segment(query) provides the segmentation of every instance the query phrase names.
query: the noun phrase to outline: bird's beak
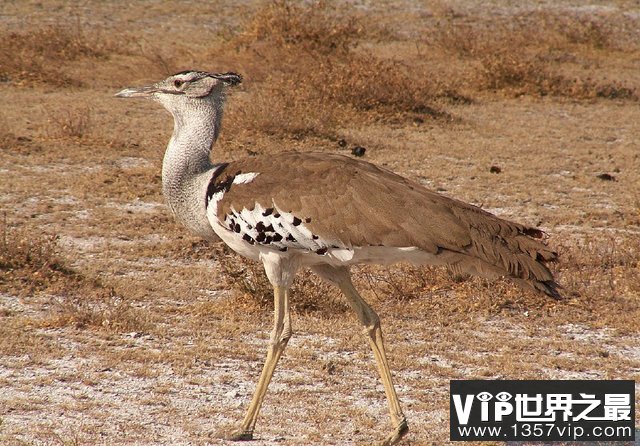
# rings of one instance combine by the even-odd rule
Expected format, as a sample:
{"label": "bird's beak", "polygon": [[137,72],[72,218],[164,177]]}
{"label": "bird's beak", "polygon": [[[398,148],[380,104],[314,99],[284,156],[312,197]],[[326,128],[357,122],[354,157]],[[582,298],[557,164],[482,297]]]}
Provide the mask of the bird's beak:
{"label": "bird's beak", "polygon": [[127,88],[115,94],[116,97],[127,98],[147,98],[152,96],[152,94],[160,90],[156,87],[152,85],[148,86],[138,87],[133,87]]}

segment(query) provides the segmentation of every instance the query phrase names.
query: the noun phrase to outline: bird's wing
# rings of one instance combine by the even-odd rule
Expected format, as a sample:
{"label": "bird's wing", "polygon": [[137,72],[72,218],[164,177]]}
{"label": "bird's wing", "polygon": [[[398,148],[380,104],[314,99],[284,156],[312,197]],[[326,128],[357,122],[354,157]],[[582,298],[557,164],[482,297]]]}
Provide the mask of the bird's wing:
{"label": "bird's wing", "polygon": [[468,234],[439,194],[431,194],[421,186],[369,163],[339,155],[312,153],[297,153],[293,152],[270,156],[260,156],[229,163],[217,181],[231,183],[237,175],[253,173],[257,174],[251,181],[243,184],[232,185],[220,200],[217,211],[219,219],[223,222],[232,209],[238,213],[244,209],[253,210],[258,204],[262,209],[276,208],[302,220],[304,225],[313,233],[327,239],[335,240],[348,247],[377,246],[401,247],[416,246],[426,251],[435,253],[439,246],[462,247],[470,243]]}
{"label": "bird's wing", "polygon": [[[399,247],[416,247],[428,253],[453,256],[450,263],[478,274],[493,275],[503,274],[527,280],[549,281],[553,279],[543,262],[555,259],[555,254],[537,239],[542,237],[541,231],[501,219],[476,207],[431,191],[417,183],[369,163],[337,154],[292,152],[274,155],[256,156],[229,163],[216,179],[219,184],[225,183],[230,185],[217,203],[217,215],[221,222],[229,221],[229,216],[256,209],[285,215],[292,228],[305,231],[339,246],[348,248],[372,246]],[[249,182],[233,184],[236,177],[254,173]]]}

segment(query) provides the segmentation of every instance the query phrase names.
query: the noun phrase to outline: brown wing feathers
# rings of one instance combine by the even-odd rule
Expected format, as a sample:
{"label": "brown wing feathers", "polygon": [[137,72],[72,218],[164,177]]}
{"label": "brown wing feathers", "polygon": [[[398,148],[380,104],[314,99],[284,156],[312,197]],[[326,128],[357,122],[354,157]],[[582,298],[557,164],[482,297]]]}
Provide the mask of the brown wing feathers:
{"label": "brown wing feathers", "polygon": [[264,209],[275,204],[282,210],[308,220],[307,225],[312,232],[328,239],[340,240],[345,246],[379,246],[400,247],[417,246],[423,250],[440,256],[455,270],[491,277],[505,275],[554,297],[559,297],[553,277],[544,263],[555,260],[556,254],[541,241],[542,231],[504,220],[478,208],[433,192],[416,183],[368,163],[342,156],[323,153],[284,153],[271,156],[257,156],[230,163],[226,172],[259,173],[255,180],[247,184],[235,185],[226,192],[218,207],[218,215],[223,221],[232,206],[237,212],[243,208],[253,209],[258,202]]}

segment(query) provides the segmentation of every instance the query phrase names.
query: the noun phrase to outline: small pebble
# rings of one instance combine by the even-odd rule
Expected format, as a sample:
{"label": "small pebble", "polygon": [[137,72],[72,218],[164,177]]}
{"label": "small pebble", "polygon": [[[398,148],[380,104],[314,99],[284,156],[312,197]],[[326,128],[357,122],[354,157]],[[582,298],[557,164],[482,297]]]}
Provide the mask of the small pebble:
{"label": "small pebble", "polygon": [[616,177],[608,173],[604,173],[597,175],[597,179],[598,178],[604,181],[616,181]]}
{"label": "small pebble", "polygon": [[353,148],[351,152],[352,154],[353,155],[357,157],[361,157],[365,155],[366,150],[367,149],[361,146],[357,146]]}

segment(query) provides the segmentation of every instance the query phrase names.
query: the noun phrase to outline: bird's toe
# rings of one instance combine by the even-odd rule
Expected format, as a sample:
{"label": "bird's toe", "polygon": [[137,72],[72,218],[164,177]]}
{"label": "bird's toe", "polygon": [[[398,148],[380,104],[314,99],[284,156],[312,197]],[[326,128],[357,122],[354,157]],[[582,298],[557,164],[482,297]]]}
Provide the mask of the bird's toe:
{"label": "bird's toe", "polygon": [[253,431],[247,431],[241,428],[239,428],[228,433],[225,437],[226,440],[233,441],[253,441]]}
{"label": "bird's toe", "polygon": [[211,433],[210,437],[220,440],[235,441],[249,441],[253,440],[253,432],[249,430],[246,430],[241,427],[222,426],[216,431]]}
{"label": "bird's toe", "polygon": [[408,424],[405,418],[403,418],[390,435],[382,441],[378,443],[378,446],[391,446],[397,444],[408,432]]}

